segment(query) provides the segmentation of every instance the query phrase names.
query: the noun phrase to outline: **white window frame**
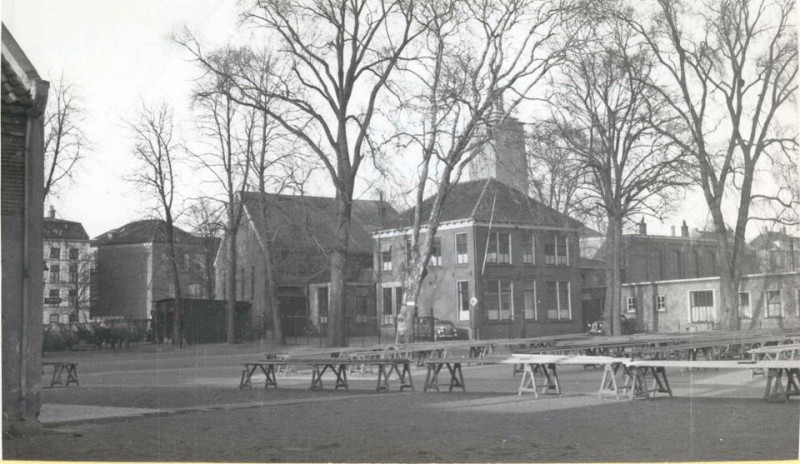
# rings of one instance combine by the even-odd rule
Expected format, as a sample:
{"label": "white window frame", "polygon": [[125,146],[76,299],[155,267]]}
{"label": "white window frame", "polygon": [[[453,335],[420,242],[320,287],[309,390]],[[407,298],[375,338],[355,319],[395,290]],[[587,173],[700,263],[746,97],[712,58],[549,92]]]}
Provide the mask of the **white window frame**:
{"label": "white window frame", "polygon": [[[565,235],[555,235],[553,236],[554,255],[548,255],[545,252],[545,264],[560,266],[569,266],[570,262],[569,237]],[[563,256],[558,253],[559,250],[558,243],[559,238],[564,241],[564,249],[565,253]]]}
{"label": "white window frame", "polygon": [[[487,246],[487,251],[486,262],[492,264],[513,264],[512,255],[512,240],[510,232],[490,232],[487,240],[490,245],[492,236],[495,236],[495,246],[493,250],[491,246]],[[500,254],[500,233],[508,237],[508,253]],[[501,255],[507,257],[507,261],[501,259]]]}
{"label": "white window frame", "polygon": [[[381,318],[381,325],[394,325],[396,314],[396,306],[395,302],[397,285],[387,285],[382,287],[380,296],[381,300],[381,308],[382,312],[380,316]],[[386,313],[386,304],[385,293],[388,289],[390,296],[389,301],[390,311]]]}
{"label": "white window frame", "polygon": [[[534,265],[536,264],[535,249],[535,237],[533,233],[524,233],[523,236],[521,248],[522,248],[522,264]],[[530,238],[530,248],[527,247],[525,241],[526,243],[527,238]]]}
{"label": "white window frame", "polygon": [[[688,291],[687,294],[688,302],[687,306],[689,310],[687,312],[688,319],[690,323],[705,323],[714,322],[716,319],[716,306],[717,300],[716,291],[712,289],[705,289],[701,290]],[[708,320],[694,320],[692,316],[693,309],[692,302],[692,295],[695,293],[699,293],[701,292],[705,293],[710,292],[712,296],[712,304]]]}
{"label": "white window frame", "polygon": [[[537,302],[537,295],[536,280],[526,280],[523,284],[524,319],[529,320],[538,320]],[[532,296],[532,307],[529,307],[529,296]],[[532,291],[527,285],[528,282],[532,283]]]}
{"label": "white window frame", "polygon": [[[464,232],[465,233],[455,233],[455,245],[456,263],[460,265],[469,263],[469,253],[468,234]],[[464,253],[459,253],[458,244],[458,240],[459,236],[464,236],[464,242],[466,249]]]}
{"label": "white window frame", "polygon": [[[381,270],[387,272],[392,271],[392,248],[390,244],[386,249],[381,249],[380,255],[381,265]],[[387,261],[385,258],[384,253],[388,253],[389,258]]]}
{"label": "white window frame", "polygon": [[[764,314],[766,318],[779,318],[783,317],[783,302],[782,293],[780,289],[766,289],[764,297],[765,310]],[[772,315],[769,310],[770,305],[769,300],[769,294],[772,292],[777,292],[779,299],[779,315]]]}
{"label": "white window frame", "polygon": [[[547,320],[572,320],[571,295],[571,281],[550,281],[556,283],[556,309],[547,309]],[[561,315],[564,310],[561,305],[560,295],[561,291],[561,284],[566,282],[567,286],[567,309],[566,307],[568,318],[562,318]],[[556,317],[551,317],[553,311],[555,311]]]}
{"label": "white window frame", "polygon": [[631,314],[635,314],[637,309],[637,301],[635,296],[630,296],[626,297],[626,313]]}
{"label": "white window frame", "polygon": [[666,312],[667,310],[666,299],[666,295],[657,295],[656,298],[656,308],[657,312]]}
{"label": "white window frame", "polygon": [[[503,321],[514,321],[514,284],[513,280],[507,279],[498,279],[496,280],[487,280],[487,287],[492,285],[492,283],[496,283],[497,287],[497,305],[497,309],[490,309],[487,304],[487,317],[490,322],[494,321],[498,322]],[[502,305],[503,296],[502,285],[503,282],[508,282],[509,286],[510,307],[505,314]],[[487,288],[487,303],[492,300],[490,296],[493,293],[491,288]]]}
{"label": "white window frame", "polygon": [[[470,320],[470,307],[469,302],[470,298],[469,281],[467,280],[460,281],[456,281],[456,295],[457,317],[459,322],[465,322]],[[462,306],[463,301],[461,291],[461,284],[466,284],[467,300],[467,304],[466,311]]]}
{"label": "white window frame", "polygon": [[[328,323],[328,317],[330,310],[330,289],[326,286],[322,286],[316,287],[315,292],[316,301],[317,305],[317,317],[319,325],[326,324]],[[321,308],[320,303],[321,301],[319,297],[321,289],[325,289],[326,299],[326,314],[323,316],[320,311]]]}
{"label": "white window frame", "polygon": [[[434,237],[431,242],[431,253],[428,265],[432,267],[441,267],[443,262],[442,243],[441,237]],[[438,240],[438,255],[433,254],[436,247],[435,245]]]}
{"label": "white window frame", "polygon": [[[751,292],[737,292],[737,309],[739,318],[746,319],[752,319],[752,303]],[[741,295],[747,295],[748,303],[746,307],[746,312],[742,311],[743,307],[741,303]]]}

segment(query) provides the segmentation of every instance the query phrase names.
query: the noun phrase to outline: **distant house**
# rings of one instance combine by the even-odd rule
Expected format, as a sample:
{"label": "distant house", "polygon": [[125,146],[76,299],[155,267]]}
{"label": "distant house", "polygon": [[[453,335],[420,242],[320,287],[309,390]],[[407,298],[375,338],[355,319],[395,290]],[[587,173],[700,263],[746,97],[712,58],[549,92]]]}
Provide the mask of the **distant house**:
{"label": "distant house", "polygon": [[782,231],[773,231],[765,230],[750,242],[749,245],[757,257],[758,272],[770,273],[800,270],[800,237],[792,236],[786,233],[785,229]]}
{"label": "distant house", "polygon": [[89,237],[81,223],[55,218],[55,210],[51,207],[49,215],[44,221],[44,256],[46,268],[44,278],[44,300],[43,323],[87,322],[90,316],[91,290],[94,267],[94,258]]}
{"label": "distant house", "polygon": [[[636,330],[650,332],[676,332],[713,330],[718,328],[720,317],[720,289],[719,276],[624,284],[622,288],[622,314],[634,323]],[[740,326],[744,329],[775,328],[800,328],[800,271],[791,271],[779,273],[743,275],[741,280],[737,297]]]}
{"label": "distant house", "polygon": [[0,202],[2,214],[2,354],[3,409],[4,428],[19,420],[36,421],[41,405],[41,376],[43,260],[43,207],[44,113],[47,103],[49,83],[41,79],[33,65],[3,23],[2,28],[2,107],[0,186]]}
{"label": "distant house", "polygon": [[[175,290],[171,273],[165,223],[160,220],[139,220],[109,231],[94,238],[93,245],[97,249],[96,261],[98,297],[96,307],[92,307],[92,317],[105,316],[120,316],[130,319],[145,319],[150,317],[154,301],[175,297]],[[203,240],[175,227],[174,232],[182,296],[189,298],[208,298],[204,283],[205,265]]]}
{"label": "distant house", "polygon": [[[281,317],[284,333],[290,335],[303,335],[306,330],[325,331],[328,319],[330,274],[330,253],[333,248],[337,221],[335,198],[322,197],[266,194],[247,192],[238,197],[244,207],[244,219],[237,236],[237,270],[232,270],[226,254],[226,238],[221,242],[215,263],[219,299],[227,299],[228,291],[225,284],[229,272],[237,272],[236,300],[252,302],[252,327],[261,335],[272,329],[272,311],[267,290],[264,248],[268,246],[273,257]],[[397,213],[386,203],[381,201],[353,200],[349,251],[346,274],[347,328],[349,336],[376,332],[374,276],[372,270],[372,246],[371,231],[379,228],[384,218]]]}

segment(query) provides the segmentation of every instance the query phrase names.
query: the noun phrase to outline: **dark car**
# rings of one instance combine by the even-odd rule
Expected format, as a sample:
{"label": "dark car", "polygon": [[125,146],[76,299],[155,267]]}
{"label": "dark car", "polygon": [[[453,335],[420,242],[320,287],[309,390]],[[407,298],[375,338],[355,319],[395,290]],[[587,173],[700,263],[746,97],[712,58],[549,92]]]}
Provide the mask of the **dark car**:
{"label": "dark car", "polygon": [[[587,325],[588,333],[591,335],[606,335],[605,331],[603,327],[604,324],[602,318],[592,322]],[[624,315],[620,315],[621,326],[623,335],[631,334],[632,332],[627,319]]]}
{"label": "dark car", "polygon": [[[433,330],[436,340],[451,340],[457,338],[458,332],[454,323],[450,321],[433,318]],[[431,340],[431,318],[426,317],[424,318],[419,318],[418,323],[417,338]]]}

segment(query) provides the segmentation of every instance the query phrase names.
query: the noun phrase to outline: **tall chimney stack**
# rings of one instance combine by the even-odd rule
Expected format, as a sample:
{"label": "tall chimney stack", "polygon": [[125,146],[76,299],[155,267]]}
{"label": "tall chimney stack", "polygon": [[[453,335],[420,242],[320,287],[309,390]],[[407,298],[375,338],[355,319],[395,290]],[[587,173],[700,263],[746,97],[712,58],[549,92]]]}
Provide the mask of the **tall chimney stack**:
{"label": "tall chimney stack", "polygon": [[49,218],[51,219],[55,219],[55,209],[53,205],[50,205],[49,214]]}
{"label": "tall chimney stack", "polygon": [[639,224],[639,234],[642,235],[647,235],[647,227],[645,222],[643,216],[642,217]]}
{"label": "tall chimney stack", "polygon": [[689,236],[689,229],[687,224],[685,220],[682,222],[681,231],[681,236],[685,238],[688,238]]}

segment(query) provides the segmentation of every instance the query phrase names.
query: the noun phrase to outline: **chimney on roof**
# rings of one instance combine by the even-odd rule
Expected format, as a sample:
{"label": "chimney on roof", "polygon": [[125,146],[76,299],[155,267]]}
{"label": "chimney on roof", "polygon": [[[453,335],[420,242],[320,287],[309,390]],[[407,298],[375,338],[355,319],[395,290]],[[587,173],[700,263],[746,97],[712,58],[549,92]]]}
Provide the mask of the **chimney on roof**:
{"label": "chimney on roof", "polygon": [[639,234],[642,235],[647,235],[647,227],[643,217],[642,217],[640,222],[639,225]]}
{"label": "chimney on roof", "polygon": [[681,236],[685,238],[688,238],[689,236],[689,229],[687,224],[685,220],[682,222],[681,231]]}
{"label": "chimney on roof", "polygon": [[55,219],[55,209],[53,205],[50,205],[49,214],[49,218],[51,219]]}

